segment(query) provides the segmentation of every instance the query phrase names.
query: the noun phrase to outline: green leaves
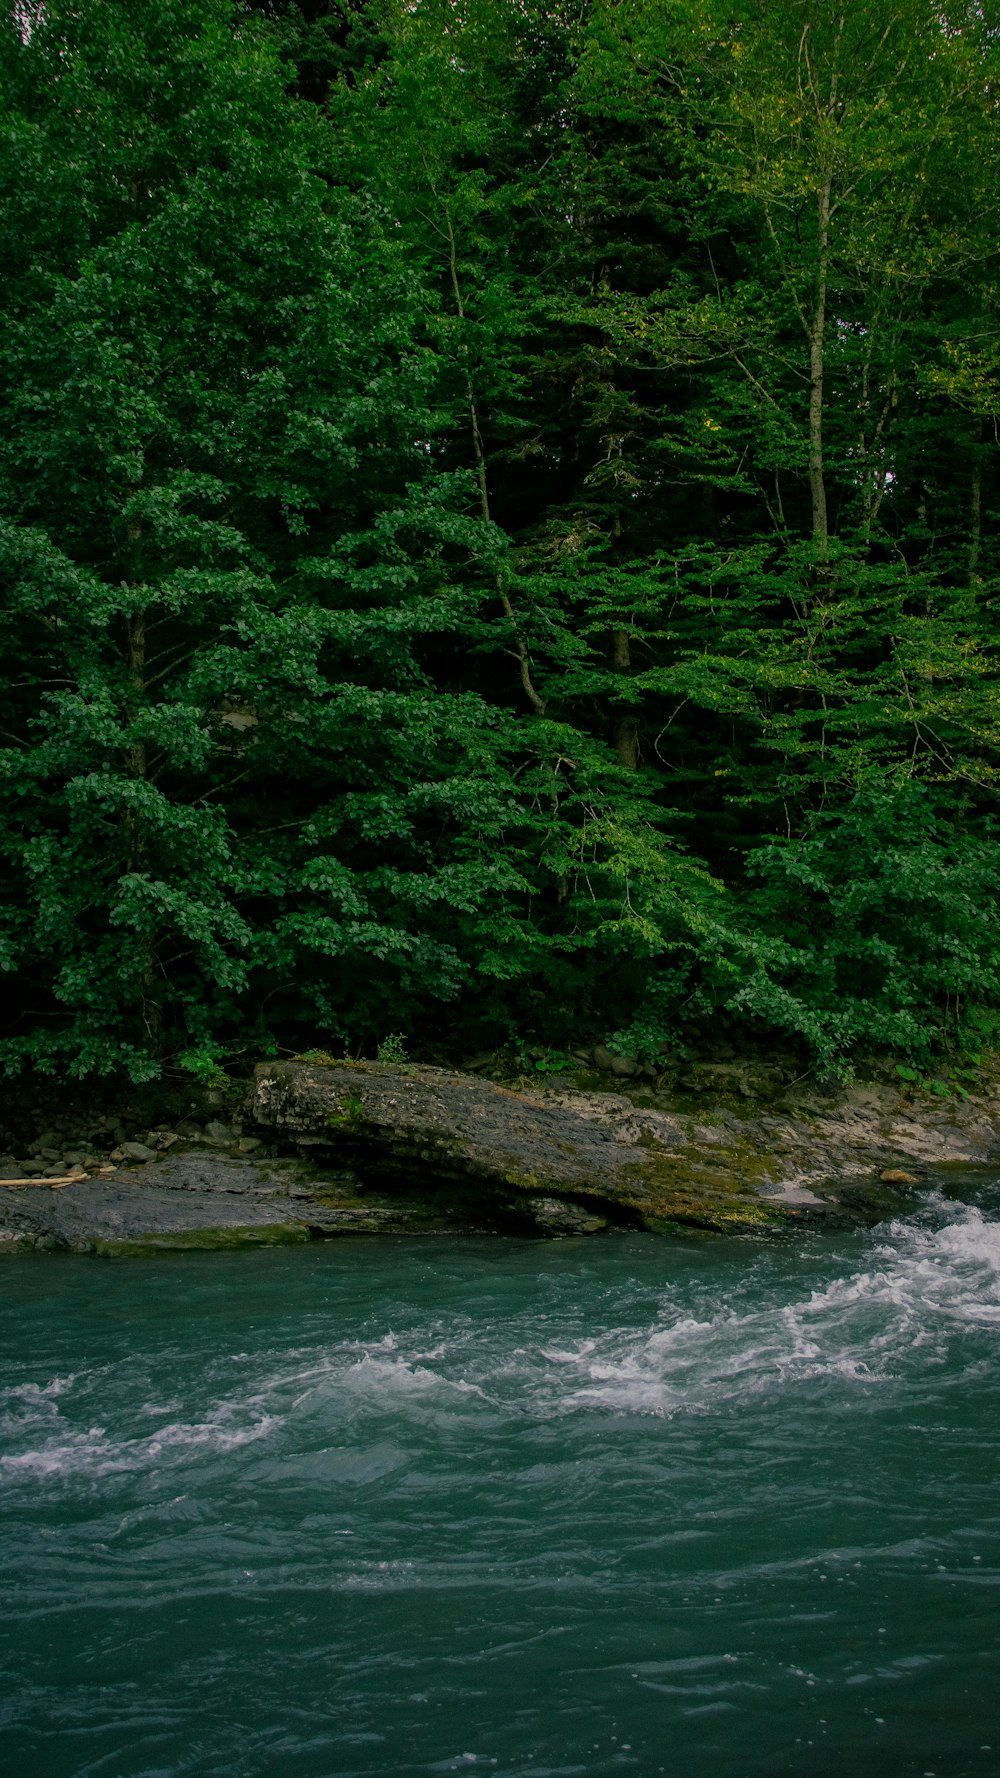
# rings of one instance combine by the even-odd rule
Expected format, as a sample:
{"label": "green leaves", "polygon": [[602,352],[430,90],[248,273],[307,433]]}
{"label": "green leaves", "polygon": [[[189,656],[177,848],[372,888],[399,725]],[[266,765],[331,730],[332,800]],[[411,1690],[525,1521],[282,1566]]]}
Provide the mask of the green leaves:
{"label": "green leaves", "polygon": [[[901,1050],[923,1058],[959,1028],[961,1005],[992,1004],[1000,992],[1000,930],[997,919],[997,887],[1000,850],[994,839],[954,838],[935,818],[929,796],[911,782],[890,792],[869,785],[839,815],[822,817],[803,841],[763,849],[753,860],[761,886],[748,903],[750,917],[781,944],[764,977],[756,976],[738,990],[731,1005],[761,1011],[775,1024],[807,1034],[824,1064],[835,1069],[855,1047]],[[915,1070],[899,1066],[900,1079],[918,1079]]]}
{"label": "green leaves", "polygon": [[5,622],[0,840],[8,887],[0,944],[11,1011],[0,1049],[5,1064],[153,1072],[174,1057],[216,1058],[266,1024],[270,1042],[376,1045],[387,1030],[473,1031],[489,1044],[522,1028],[560,1056],[574,1029],[624,1031],[648,1055],[685,1021],[729,1015],[794,1035],[830,1068],[875,1044],[923,1065],[933,1046],[1000,1001],[991,810],[1000,768],[993,600],[1000,501],[990,410],[997,209],[987,174],[994,46],[975,21],[956,35],[921,3],[838,20],[793,0],[735,24],[715,6],[394,5],[267,24],[219,0],[49,1],[28,39],[5,27],[0,366],[0,586]]}
{"label": "green leaves", "polygon": [[[434,484],[416,438],[429,432],[427,356],[411,345],[413,296],[370,210],[329,193],[326,134],[287,98],[269,53],[228,30],[228,8],[171,0],[168,21],[125,7],[110,38],[95,10],[46,8],[46,30],[14,51],[26,109],[49,134],[52,164],[36,163],[37,179],[58,182],[60,155],[88,154],[93,117],[107,116],[87,257],[29,288],[9,282],[1,396],[5,411],[0,566],[12,626],[8,759],[0,836],[15,894],[8,960],[18,963],[13,1002],[43,1007],[48,1027],[7,1041],[6,1061],[62,1056],[75,1040],[86,1065],[146,1071],[179,1040],[230,1025],[248,992],[329,1027],[358,999],[373,967],[389,973],[375,1000],[428,984],[447,997],[465,973],[453,944],[422,928],[481,900],[473,862],[448,862],[459,759],[474,731],[478,757],[491,725],[475,695],[435,702],[413,644],[464,623],[465,599],[441,598],[470,534],[448,484]],[[151,96],[134,134],[114,128],[114,117],[161,55],[152,79],[198,95],[172,122]],[[44,104],[54,44],[72,69],[72,110]],[[351,801],[335,824],[322,813],[378,787],[382,815],[351,832]],[[113,195],[145,154],[141,201],[123,208]],[[188,134],[201,132],[220,150],[190,159]],[[480,787],[479,805],[496,808],[496,790]]]}

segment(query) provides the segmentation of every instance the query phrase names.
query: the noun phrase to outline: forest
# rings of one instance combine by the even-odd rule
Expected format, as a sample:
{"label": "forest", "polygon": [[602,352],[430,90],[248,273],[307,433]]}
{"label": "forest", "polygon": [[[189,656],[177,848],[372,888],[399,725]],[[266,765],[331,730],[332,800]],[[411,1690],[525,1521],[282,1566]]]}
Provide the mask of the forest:
{"label": "forest", "polygon": [[17,0],[3,21],[0,510],[2,604],[0,1068],[73,1077],[212,1073],[236,1058],[409,1045],[413,1056],[527,1041],[552,1054],[586,1035],[648,1062],[712,1029],[799,1046],[805,1064],[842,1077],[873,1053],[919,1069],[944,1051],[970,1053],[1000,1030],[998,592],[1000,341],[999,22],[991,5],[865,0],[594,0]]}

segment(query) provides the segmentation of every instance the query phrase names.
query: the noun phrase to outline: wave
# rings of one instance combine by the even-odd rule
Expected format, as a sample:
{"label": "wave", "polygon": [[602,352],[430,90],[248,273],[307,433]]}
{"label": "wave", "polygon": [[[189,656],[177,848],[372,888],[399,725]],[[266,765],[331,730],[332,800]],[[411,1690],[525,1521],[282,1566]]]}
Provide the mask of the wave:
{"label": "wave", "polygon": [[765,1301],[741,1313],[726,1307],[702,1319],[681,1313],[650,1330],[619,1328],[597,1340],[590,1338],[568,1348],[543,1347],[542,1356],[562,1373],[551,1409],[564,1413],[588,1407],[670,1416],[678,1412],[707,1412],[746,1394],[822,1379],[876,1385],[903,1375],[918,1352],[921,1366],[943,1363],[957,1332],[1000,1326],[1000,1226],[973,1207],[956,1208],[937,1194],[928,1201],[927,1215],[939,1224],[888,1223],[874,1240],[871,1267],[837,1279],[794,1302]]}
{"label": "wave", "polygon": [[[281,1465],[287,1446],[332,1452],[403,1434],[466,1438],[471,1416],[483,1434],[516,1418],[540,1421],[598,1412],[663,1418],[724,1412],[768,1391],[836,1386],[874,1390],[946,1363],[964,1339],[974,1362],[1000,1323],[1000,1225],[976,1209],[932,1197],[921,1221],[894,1222],[836,1248],[829,1242],[747,1249],[720,1270],[681,1269],[665,1284],[669,1248],[653,1288],[617,1262],[602,1274],[601,1286],[578,1295],[573,1277],[560,1275],[547,1291],[521,1294],[504,1306],[418,1324],[396,1300],[406,1330],[250,1354],[217,1354],[209,1366],[192,1370],[187,1390],[173,1374],[160,1400],[151,1400],[148,1369],[139,1377],[125,1363],[0,1390],[0,1481],[12,1486],[43,1477],[101,1477],[176,1468],[271,1441],[267,1461]],[[240,1361],[245,1385],[206,1402],[206,1385]],[[822,1266],[828,1281],[802,1293],[802,1271]],[[858,1254],[864,1259],[829,1278],[830,1266]],[[654,1318],[636,1324],[635,1308],[648,1302]]]}
{"label": "wave", "polygon": [[266,1437],[276,1423],[276,1417],[264,1412],[251,1421],[245,1421],[246,1404],[223,1404],[214,1415],[200,1422],[172,1422],[144,1438],[115,1439],[104,1427],[92,1426],[75,1432],[63,1423],[50,1439],[21,1453],[0,1453],[0,1475],[32,1478],[77,1475],[102,1476],[145,1470],[163,1463],[211,1453],[225,1454]]}

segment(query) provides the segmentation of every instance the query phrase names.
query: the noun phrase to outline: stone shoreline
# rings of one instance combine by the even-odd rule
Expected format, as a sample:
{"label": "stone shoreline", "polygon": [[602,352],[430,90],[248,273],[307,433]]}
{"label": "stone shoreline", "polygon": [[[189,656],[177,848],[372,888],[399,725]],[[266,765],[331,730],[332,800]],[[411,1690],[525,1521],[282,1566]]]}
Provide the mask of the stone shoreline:
{"label": "stone shoreline", "polygon": [[946,1183],[955,1169],[1000,1167],[1000,1095],[989,1089],[963,1101],[919,1100],[891,1081],[824,1095],[807,1086],[782,1088],[769,1098],[658,1093],[653,1086],[581,1074],[567,1084],[507,1086],[469,1073],[419,1066],[281,1063],[260,1066],[241,1118],[146,1131],[144,1141],[121,1141],[108,1153],[64,1152],[40,1139],[26,1165],[0,1158],[0,1252],[63,1251],[104,1255],[294,1243],[350,1235],[494,1232],[553,1237],[625,1229],[672,1232],[842,1225],[911,1211],[928,1185]]}

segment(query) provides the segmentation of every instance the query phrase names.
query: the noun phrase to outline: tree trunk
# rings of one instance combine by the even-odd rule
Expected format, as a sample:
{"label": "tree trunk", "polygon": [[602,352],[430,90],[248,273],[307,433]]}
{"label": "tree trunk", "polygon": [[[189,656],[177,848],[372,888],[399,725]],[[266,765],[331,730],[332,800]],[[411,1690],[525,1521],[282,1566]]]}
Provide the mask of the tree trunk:
{"label": "tree trunk", "polygon": [[[498,575],[497,592],[502,608],[511,626],[521,686],[536,715],[542,716],[547,705],[533,685],[528,651],[520,632],[512,605],[506,590]],[[474,384],[470,372],[466,366],[466,389],[481,514],[485,522],[491,523],[491,516],[485,450],[479,423]],[[447,238],[449,246],[449,271],[456,311],[460,321],[464,321],[464,306],[458,274],[456,237],[450,212],[446,207]]]}
{"label": "tree trunk", "polygon": [[970,522],[968,560],[968,574],[970,587],[974,587],[978,578],[978,569],[982,532],[982,426],[980,426],[974,450],[970,495]]}
{"label": "tree trunk", "polygon": [[829,268],[829,244],[832,173],[825,167],[818,196],[818,250],[816,296],[810,331],[810,379],[808,464],[812,514],[812,533],[821,580],[827,579],[829,556],[829,532],[824,460],[824,440],[823,436],[826,314]]}
{"label": "tree trunk", "polygon": [[[134,723],[145,688],[145,613],[141,611],[126,619],[126,661],[131,694],[125,711],[130,724]],[[144,742],[133,738],[125,745],[125,766],[132,778],[143,779],[146,774],[146,751]],[[129,870],[143,868],[138,859],[133,863],[130,857]]]}
{"label": "tree trunk", "polygon": [[[618,761],[623,766],[633,769],[637,766],[639,756],[637,719],[633,712],[621,710],[615,714],[613,726],[613,743]],[[610,647],[610,663],[615,670],[625,672],[631,669],[631,661],[628,632],[620,629],[611,632]]]}
{"label": "tree trunk", "polygon": [[[136,934],[136,941],[141,953],[139,1014],[151,1048],[155,1051],[161,1050],[164,1024],[155,942],[151,933]],[[146,645],[145,612],[140,610],[126,619],[125,652],[130,691],[125,713],[128,722],[134,725],[145,693]],[[148,837],[143,816],[134,806],[126,806],[123,817],[126,846],[126,874],[142,874],[149,869]],[[126,771],[134,780],[146,780],[147,760],[145,743],[134,736],[127,740],[124,752]]]}

